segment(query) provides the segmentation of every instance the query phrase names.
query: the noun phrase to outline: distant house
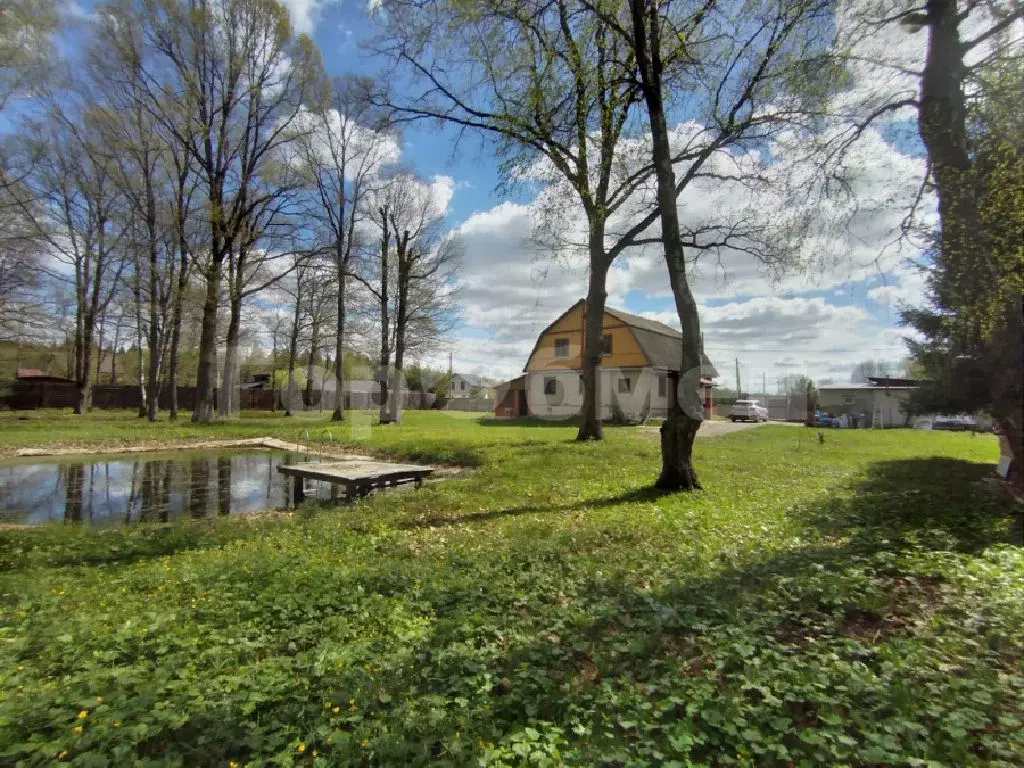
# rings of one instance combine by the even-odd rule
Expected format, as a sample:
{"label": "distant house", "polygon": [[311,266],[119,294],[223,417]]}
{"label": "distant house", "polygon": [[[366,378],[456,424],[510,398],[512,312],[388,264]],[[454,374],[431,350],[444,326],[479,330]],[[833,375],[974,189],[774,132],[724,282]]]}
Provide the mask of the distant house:
{"label": "distant house", "polygon": [[271,388],[272,382],[272,373],[253,373],[248,380],[240,383],[239,389],[258,390],[262,390]]}
{"label": "distant house", "polygon": [[[665,324],[612,308],[606,308],[602,322],[602,356],[599,368],[600,415],[602,419],[638,420],[647,416],[664,416],[667,411],[670,389],[678,379],[682,350],[682,334]],[[526,363],[524,376],[498,386],[495,411],[497,416],[511,417],[529,414],[542,417],[569,418],[579,413],[583,403],[582,358],[584,335],[585,300],[580,300],[542,331]],[[719,373],[705,355],[699,377],[705,413],[709,414],[712,406],[712,381]]]}
{"label": "distant house", "polygon": [[452,375],[450,386],[450,397],[455,398],[484,397],[490,397],[492,393],[492,387],[483,377],[472,374],[462,374],[456,373]]}
{"label": "distant house", "polygon": [[74,383],[73,380],[63,377],[51,375],[42,369],[30,368],[18,368],[16,371],[16,378],[20,381],[36,382],[59,383]]}
{"label": "distant house", "polygon": [[893,427],[906,426],[909,420],[909,401],[912,393],[919,388],[920,382],[913,379],[885,377],[869,377],[866,383],[835,385],[822,385],[818,387],[818,409],[839,418],[846,414],[848,420],[862,419],[865,426]]}

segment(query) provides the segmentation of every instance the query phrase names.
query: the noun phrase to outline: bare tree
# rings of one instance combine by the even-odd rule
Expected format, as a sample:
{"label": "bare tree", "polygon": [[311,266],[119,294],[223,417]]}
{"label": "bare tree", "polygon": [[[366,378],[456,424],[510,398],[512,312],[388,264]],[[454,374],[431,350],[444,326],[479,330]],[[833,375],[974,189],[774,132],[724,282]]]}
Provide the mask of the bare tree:
{"label": "bare tree", "polygon": [[[251,270],[245,262],[267,223],[260,218],[274,208],[279,189],[271,181],[283,145],[291,139],[293,120],[308,100],[316,101],[316,87],[320,80],[320,54],[307,36],[293,36],[287,10],[275,0],[132,0],[126,9],[141,23],[145,55],[139,65],[140,82],[146,90],[148,107],[187,151],[202,181],[209,238],[201,251],[193,254],[196,272],[206,283],[194,421],[207,423],[213,419],[217,355],[217,317],[226,266],[233,270],[227,287],[232,295],[231,320],[237,325],[243,293],[236,288]],[[167,110],[189,114],[189,122],[166,118]],[[228,328],[230,352],[230,337],[237,339],[237,328]]]}
{"label": "bare tree", "polygon": [[[366,218],[364,201],[371,190],[383,165],[397,156],[397,142],[387,123],[386,116],[373,106],[367,97],[368,83],[357,78],[334,78],[330,84],[330,97],[320,109],[303,116],[312,124],[310,130],[301,131],[298,143],[299,157],[313,194],[311,211],[319,225],[321,246],[330,256],[334,272],[336,313],[335,361],[343,361],[348,311],[347,288],[363,223]],[[335,366],[335,389],[338,394],[332,414],[332,421],[344,420],[344,370],[341,364]]]}
{"label": "bare tree", "polygon": [[377,205],[374,218],[381,233],[380,247],[371,263],[354,275],[363,288],[376,299],[378,328],[380,332],[379,365],[378,379],[381,387],[380,423],[388,423],[400,421],[403,372],[410,341],[423,343],[428,337],[434,338],[446,312],[453,315],[450,292],[461,251],[461,242],[452,233],[445,233],[443,211],[430,186],[405,170],[389,178],[386,186],[375,196]]}
{"label": "bare tree", "polygon": [[57,5],[33,0],[4,0],[0,13],[0,111],[4,111],[11,99],[29,95],[51,73],[53,60],[51,36],[59,24],[59,9]]}
{"label": "bare tree", "polygon": [[[575,238],[563,245],[584,250],[589,264],[584,340],[582,353],[584,396],[578,439],[601,439],[599,376],[607,276],[614,259],[632,244],[637,232],[619,238],[608,231],[609,219],[628,202],[653,171],[649,161],[623,163],[629,145],[621,140],[636,134],[632,107],[638,94],[634,77],[622,75],[622,66],[632,60],[629,48],[586,4],[575,0],[531,0],[515,3],[498,0],[457,5],[440,0],[393,0],[384,3],[386,31],[375,47],[393,59],[397,70],[381,77],[381,84],[404,84],[400,75],[409,76],[415,96],[405,99],[384,91],[377,100],[395,110],[401,120],[436,119],[495,137],[506,180],[526,179],[548,185],[566,181],[587,224],[582,244]],[[558,222],[539,231],[548,234],[558,231]],[[556,207],[553,212],[560,221],[563,212]]]}
{"label": "bare tree", "polygon": [[[698,388],[702,354],[701,334],[697,306],[688,283],[684,237],[676,198],[708,168],[716,154],[725,151],[743,151],[767,141],[782,130],[799,130],[818,107],[816,98],[829,89],[830,5],[823,0],[797,0],[732,3],[682,1],[659,3],[648,0],[630,0],[626,19],[614,7],[591,6],[616,33],[629,42],[651,130],[651,152],[657,185],[657,207],[633,226],[642,229],[660,219],[660,237],[683,337],[679,379],[675,381],[666,419],[661,428],[662,471],[655,485],[668,489],[701,488],[692,465],[692,445],[703,416]],[[693,116],[702,126],[683,152],[673,149],[666,113],[673,107]],[[683,165],[677,177],[675,165]]]}
{"label": "bare tree", "polygon": [[[41,263],[39,243],[35,235],[35,216],[27,213],[34,210],[35,204],[29,198],[23,182],[19,181],[0,186],[0,341],[9,341],[44,336],[47,327],[46,316],[39,291],[41,287],[40,268]],[[6,153],[0,160],[4,165],[5,177],[11,168]]]}
{"label": "bare tree", "polygon": [[124,248],[124,199],[115,181],[115,161],[101,134],[89,126],[97,121],[102,109],[85,97],[78,98],[69,91],[61,94],[63,106],[50,109],[47,121],[36,126],[36,135],[31,141],[44,141],[45,150],[26,178],[26,198],[20,203],[23,214],[33,216],[34,237],[51,254],[55,265],[48,273],[54,280],[68,284],[73,288],[75,320],[73,340],[74,350],[74,377],[77,386],[76,413],[85,413],[91,405],[92,358],[98,321],[118,289],[118,281],[126,263]]}

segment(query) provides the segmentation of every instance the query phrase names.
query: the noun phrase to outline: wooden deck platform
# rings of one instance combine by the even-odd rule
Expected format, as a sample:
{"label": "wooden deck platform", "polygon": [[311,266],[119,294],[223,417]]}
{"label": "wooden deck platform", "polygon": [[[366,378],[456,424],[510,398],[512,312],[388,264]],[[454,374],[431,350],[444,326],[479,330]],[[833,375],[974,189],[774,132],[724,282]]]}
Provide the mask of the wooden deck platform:
{"label": "wooden deck platform", "polygon": [[278,471],[293,478],[293,497],[297,505],[305,499],[304,480],[316,480],[331,483],[334,487],[344,486],[347,499],[351,500],[366,495],[375,488],[383,488],[411,482],[420,488],[424,478],[433,472],[434,468],[429,466],[362,460],[349,461],[311,462],[279,466]]}

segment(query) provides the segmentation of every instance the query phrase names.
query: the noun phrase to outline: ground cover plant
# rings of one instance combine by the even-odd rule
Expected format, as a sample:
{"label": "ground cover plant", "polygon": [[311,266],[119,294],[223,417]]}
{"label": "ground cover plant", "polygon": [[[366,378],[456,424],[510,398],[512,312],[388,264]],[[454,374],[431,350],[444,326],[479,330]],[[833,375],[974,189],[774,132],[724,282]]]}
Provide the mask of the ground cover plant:
{"label": "ground cover plant", "polygon": [[[815,431],[792,427],[762,427],[697,442],[698,471],[707,490],[697,494],[661,494],[648,489],[658,466],[657,432],[613,427],[604,443],[576,444],[572,427],[500,426],[419,413],[404,426],[370,430],[359,448],[403,457],[446,444],[478,465],[474,472],[412,492],[380,494],[344,508],[309,507],[292,517],[236,519],[99,532],[64,526],[0,530],[0,762],[183,765],[559,765],[1019,765],[1024,759],[1024,559],[1014,504],[981,484],[999,453],[991,436],[893,431],[831,431],[819,445]],[[103,443],[119,428],[93,425],[92,438]],[[221,430],[249,429],[244,420]]]}

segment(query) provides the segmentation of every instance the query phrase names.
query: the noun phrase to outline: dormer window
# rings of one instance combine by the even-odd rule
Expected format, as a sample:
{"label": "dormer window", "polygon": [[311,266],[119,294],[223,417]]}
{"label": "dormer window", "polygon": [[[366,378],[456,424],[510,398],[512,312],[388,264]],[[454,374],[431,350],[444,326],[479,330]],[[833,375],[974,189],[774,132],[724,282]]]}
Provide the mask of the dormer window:
{"label": "dormer window", "polygon": [[569,338],[556,338],[554,341],[554,355],[556,359],[569,359]]}

